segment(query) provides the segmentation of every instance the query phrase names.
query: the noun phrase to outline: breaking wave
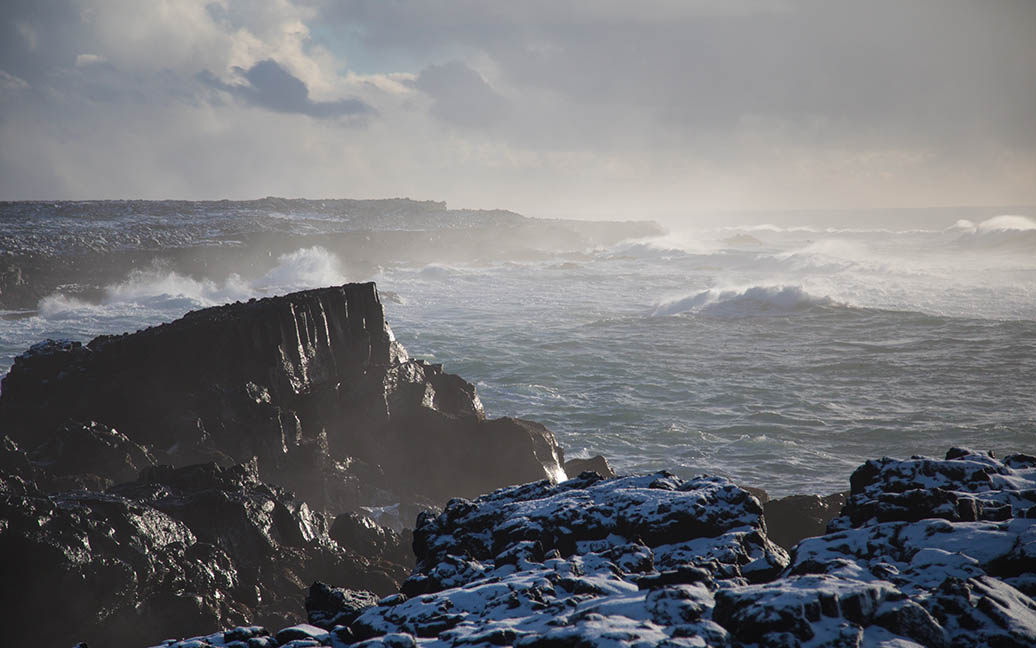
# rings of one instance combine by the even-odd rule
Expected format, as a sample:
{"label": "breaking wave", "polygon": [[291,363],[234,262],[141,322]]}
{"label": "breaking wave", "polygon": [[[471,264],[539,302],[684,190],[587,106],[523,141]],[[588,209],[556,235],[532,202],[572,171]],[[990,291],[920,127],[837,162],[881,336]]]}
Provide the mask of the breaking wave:
{"label": "breaking wave", "polygon": [[751,314],[784,313],[817,306],[847,306],[827,296],[814,296],[798,286],[752,286],[745,288],[723,289],[712,288],[689,296],[660,303],[653,312],[653,316],[665,316],[691,312],[712,312],[726,314]]}
{"label": "breaking wave", "polygon": [[322,247],[313,246],[279,256],[277,265],[260,277],[248,281],[237,274],[232,274],[221,282],[208,279],[197,279],[161,266],[135,270],[123,281],[106,286],[101,304],[96,304],[59,293],[45,297],[39,304],[40,315],[44,317],[61,317],[77,312],[102,310],[106,307],[121,305],[137,305],[173,311],[184,311],[252,298],[304,289],[344,283],[346,277],[336,256]]}
{"label": "breaking wave", "polygon": [[1016,215],[999,215],[976,224],[969,220],[964,219],[958,220],[952,229],[973,233],[1022,232],[1036,231],[1036,222],[1024,216]]}
{"label": "breaking wave", "polygon": [[1008,251],[1032,251],[1036,246],[1036,222],[1026,216],[1012,215],[1000,215],[978,223],[967,220],[960,220],[949,229],[960,233],[958,243],[964,247]]}

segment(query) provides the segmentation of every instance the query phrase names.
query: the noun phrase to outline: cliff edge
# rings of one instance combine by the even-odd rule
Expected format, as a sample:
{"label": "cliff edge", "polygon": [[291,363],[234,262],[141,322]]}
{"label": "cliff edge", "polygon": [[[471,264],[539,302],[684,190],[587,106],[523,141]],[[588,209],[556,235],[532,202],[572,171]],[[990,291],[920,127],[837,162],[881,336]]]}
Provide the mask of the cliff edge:
{"label": "cliff edge", "polygon": [[210,460],[227,466],[257,458],[262,479],[288,487],[314,506],[337,513],[366,505],[388,505],[402,500],[439,505],[454,496],[472,497],[506,485],[565,477],[562,452],[551,432],[539,424],[515,419],[487,420],[474,386],[437,365],[410,358],[391,332],[373,282],[324,288],[190,312],[179,320],[130,334],[99,337],[87,344],[47,340],[17,358],[0,392],[0,428],[27,449],[51,439],[68,422],[95,422],[111,427],[154,455],[156,463],[180,466]]}

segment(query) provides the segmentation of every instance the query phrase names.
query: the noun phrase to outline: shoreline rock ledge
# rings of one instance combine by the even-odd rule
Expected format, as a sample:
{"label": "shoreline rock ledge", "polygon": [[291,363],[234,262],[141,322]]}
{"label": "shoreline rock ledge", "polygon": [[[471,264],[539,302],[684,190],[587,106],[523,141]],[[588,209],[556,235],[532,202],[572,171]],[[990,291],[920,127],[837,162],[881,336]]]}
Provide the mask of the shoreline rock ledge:
{"label": "shoreline rock ledge", "polygon": [[[412,359],[393,336],[373,282],[316,289],[191,312],[176,321],[129,334],[99,337],[86,344],[49,340],[36,345],[15,360],[0,392],[0,429],[27,451],[44,444],[61,446],[69,426],[106,430],[103,441],[80,447],[83,467],[111,465],[110,457],[89,455],[124,454],[127,442],[155,463],[179,466],[214,461],[227,467],[256,457],[261,479],[289,488],[316,509],[335,513],[398,503],[439,506],[453,496],[474,497],[500,487],[544,479],[565,480],[563,452],[550,431],[539,423],[509,418],[487,420],[474,386],[438,365]],[[104,485],[123,480],[125,475],[98,474],[91,483]]]}
{"label": "shoreline rock ledge", "polygon": [[[308,622],[269,633],[257,628],[238,628],[181,641],[170,640],[155,648],[207,648],[249,646],[360,648],[515,646],[526,648],[684,646],[688,648],[1031,648],[1036,640],[1036,457],[1019,453],[1001,459],[955,447],[941,460],[922,457],[869,461],[854,472],[848,502],[824,535],[799,542],[789,554],[767,538],[762,508],[755,497],[722,477],[679,478],[667,472],[609,479],[587,472],[558,485],[542,482],[506,488],[473,500],[453,499],[439,515],[422,514],[413,533],[417,565],[398,594],[377,600],[362,593],[315,582],[307,599]],[[233,643],[246,632],[256,643]]]}

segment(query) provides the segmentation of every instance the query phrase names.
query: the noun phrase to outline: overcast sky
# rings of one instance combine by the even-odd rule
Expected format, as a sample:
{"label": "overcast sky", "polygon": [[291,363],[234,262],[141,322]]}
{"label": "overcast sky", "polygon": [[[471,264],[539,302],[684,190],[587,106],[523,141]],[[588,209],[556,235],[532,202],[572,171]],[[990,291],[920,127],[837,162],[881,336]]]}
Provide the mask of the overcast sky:
{"label": "overcast sky", "polygon": [[1005,1],[634,1],[178,0],[4,0],[0,9],[0,199],[115,198],[391,197],[447,200],[454,207],[510,208],[532,215],[624,215],[628,217],[717,209],[1036,204],[1036,1]]}

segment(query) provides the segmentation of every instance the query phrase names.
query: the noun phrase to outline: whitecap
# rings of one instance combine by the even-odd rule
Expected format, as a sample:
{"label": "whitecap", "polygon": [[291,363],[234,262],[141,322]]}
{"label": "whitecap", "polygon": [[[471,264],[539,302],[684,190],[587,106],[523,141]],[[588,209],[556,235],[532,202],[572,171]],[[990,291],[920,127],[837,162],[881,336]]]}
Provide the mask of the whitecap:
{"label": "whitecap", "polygon": [[657,317],[690,312],[710,311],[730,313],[769,312],[786,312],[813,306],[846,306],[827,296],[814,296],[799,286],[774,285],[776,286],[752,286],[744,288],[722,289],[712,288],[681,298],[666,301],[658,304],[652,314]]}

